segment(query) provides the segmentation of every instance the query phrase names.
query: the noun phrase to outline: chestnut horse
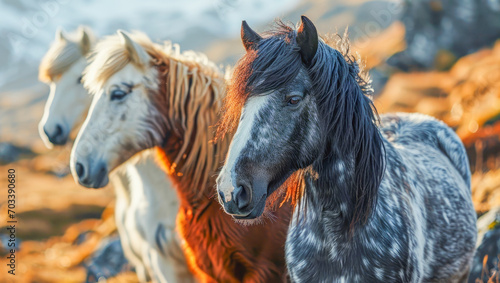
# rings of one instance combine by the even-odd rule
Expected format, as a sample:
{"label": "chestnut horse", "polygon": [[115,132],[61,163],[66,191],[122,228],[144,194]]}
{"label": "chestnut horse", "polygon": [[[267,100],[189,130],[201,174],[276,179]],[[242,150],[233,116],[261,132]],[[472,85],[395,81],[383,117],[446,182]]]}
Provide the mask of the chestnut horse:
{"label": "chestnut horse", "polygon": [[241,226],[221,210],[218,201],[214,197],[215,175],[228,150],[228,139],[213,144],[214,130],[210,127],[217,122],[225,85],[224,73],[202,55],[192,52],[180,53],[177,45],[166,44],[162,46],[151,42],[148,37],[140,33],[128,34],[119,30],[117,35],[104,39],[102,47],[86,70],[83,78],[84,84],[94,95],[92,105],[74,146],[71,158],[72,174],[81,182],[107,183],[109,173],[135,154],[143,150],[156,147],[163,167],[176,187],[180,200],[180,207],[177,218],[177,227],[184,242],[183,248],[190,266],[199,279],[204,282],[277,282],[285,279],[284,244],[291,211],[289,205],[268,213],[279,220],[274,221],[260,220],[268,225],[261,223],[251,226]]}

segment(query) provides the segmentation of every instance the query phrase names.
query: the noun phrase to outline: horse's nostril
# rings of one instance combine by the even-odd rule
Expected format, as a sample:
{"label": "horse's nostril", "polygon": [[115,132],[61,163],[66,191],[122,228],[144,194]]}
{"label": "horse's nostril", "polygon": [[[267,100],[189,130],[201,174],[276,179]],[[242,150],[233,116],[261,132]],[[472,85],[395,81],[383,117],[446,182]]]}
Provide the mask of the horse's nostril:
{"label": "horse's nostril", "polygon": [[75,166],[75,168],[78,178],[83,178],[85,171],[84,166],[79,162],[77,162]]}
{"label": "horse's nostril", "polygon": [[44,131],[50,142],[56,145],[62,145],[66,143],[67,139],[63,126],[60,124],[56,124],[52,132],[51,132],[44,127]]}
{"label": "horse's nostril", "polygon": [[219,190],[218,192],[219,196],[219,199],[224,202],[225,202],[225,197],[223,192]]}
{"label": "horse's nostril", "polygon": [[251,200],[251,194],[247,188],[243,186],[239,186],[233,191],[234,201],[240,210],[241,209],[242,209],[249,205]]}
{"label": "horse's nostril", "polygon": [[58,124],[56,126],[56,130],[54,134],[54,137],[60,136],[63,132],[62,126]]}

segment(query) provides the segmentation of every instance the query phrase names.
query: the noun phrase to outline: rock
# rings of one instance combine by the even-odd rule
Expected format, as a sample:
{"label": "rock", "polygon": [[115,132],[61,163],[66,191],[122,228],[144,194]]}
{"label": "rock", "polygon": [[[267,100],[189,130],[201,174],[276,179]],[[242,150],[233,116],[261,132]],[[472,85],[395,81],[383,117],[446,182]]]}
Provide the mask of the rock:
{"label": "rock", "polygon": [[97,282],[115,276],[119,273],[132,270],[131,266],[128,262],[124,255],[119,236],[111,236],[101,242],[100,246],[97,250],[84,264],[87,270],[87,277],[86,282]]}
{"label": "rock", "polygon": [[415,69],[428,69],[437,68],[445,69],[450,66],[454,59],[459,58],[491,44],[500,37],[500,0],[479,0],[475,1],[463,0],[414,0],[405,2],[405,6],[401,20],[405,26],[406,32],[405,38],[407,45],[406,50],[395,54],[388,59],[388,64],[396,67],[404,71]]}
{"label": "rock", "polygon": [[15,161],[19,160],[24,155],[32,156],[36,155],[29,149],[16,146],[10,143],[2,142],[0,142],[0,165],[8,164]]}
{"label": "rock", "polygon": [[[10,238],[8,234],[0,234],[0,255],[3,255],[1,256],[8,254],[9,252],[13,247],[10,247],[9,244],[13,242],[9,242]],[[21,240],[18,238],[16,238],[15,243],[16,247],[14,248],[17,252],[18,251],[21,243]]]}
{"label": "rock", "polygon": [[478,219],[478,239],[481,239],[472,263],[471,269],[468,282],[472,283],[477,282],[487,282],[492,277],[497,278],[499,275],[499,260],[498,256],[500,253],[500,207],[498,207],[493,209]]}

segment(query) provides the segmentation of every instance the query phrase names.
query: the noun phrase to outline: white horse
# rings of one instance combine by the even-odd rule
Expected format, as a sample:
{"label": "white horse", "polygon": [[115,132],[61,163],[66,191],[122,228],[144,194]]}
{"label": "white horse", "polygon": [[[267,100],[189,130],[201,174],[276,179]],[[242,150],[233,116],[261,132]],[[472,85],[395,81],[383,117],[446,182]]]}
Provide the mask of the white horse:
{"label": "white horse", "polygon": [[[152,279],[157,282],[192,282],[193,278],[188,269],[175,230],[175,219],[179,205],[177,196],[167,179],[164,172],[157,166],[152,156],[148,151],[144,151],[137,158],[120,166],[111,177],[116,196],[115,217],[117,227],[124,253],[127,258],[135,268],[139,278],[143,283]],[[39,75],[40,80],[50,84],[50,95],[45,107],[44,115],[39,125],[39,132],[45,144],[50,148],[54,145],[62,145],[66,143],[72,130],[85,118],[84,114],[89,109],[92,99],[81,83],[81,77],[87,63],[86,58],[95,44],[95,39],[91,32],[88,28],[80,27],[76,33],[65,35],[60,29],[56,34],[56,39],[43,59],[40,66]],[[166,249],[172,253],[164,252]]]}
{"label": "white horse", "polygon": [[39,67],[39,79],[50,85],[50,92],[49,97],[46,103],[43,116],[39,124],[39,133],[46,146],[51,149],[53,145],[64,145],[67,141],[71,131],[82,118],[83,114],[88,110],[91,100],[87,92],[83,87],[80,82],[83,71],[86,65],[86,57],[95,43],[95,39],[91,31],[88,28],[80,26],[76,32],[66,35],[59,29],[56,33],[56,39],[53,43],[48,51],[43,58]]}

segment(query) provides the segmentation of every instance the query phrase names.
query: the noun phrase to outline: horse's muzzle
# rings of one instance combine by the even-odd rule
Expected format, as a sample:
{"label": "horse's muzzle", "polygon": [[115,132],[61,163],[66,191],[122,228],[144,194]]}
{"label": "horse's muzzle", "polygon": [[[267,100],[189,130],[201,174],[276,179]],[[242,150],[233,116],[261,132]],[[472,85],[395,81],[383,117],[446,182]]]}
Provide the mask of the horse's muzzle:
{"label": "horse's muzzle", "polygon": [[228,201],[226,201],[223,191],[219,191],[219,201],[223,206],[225,211],[233,217],[237,219],[253,219],[261,216],[265,208],[266,200],[267,195],[262,195],[256,203],[252,202],[251,193],[246,191],[241,185],[231,193],[232,198]]}
{"label": "horse's muzzle", "polygon": [[42,127],[45,134],[50,142],[51,143],[55,145],[62,145],[66,144],[67,141],[69,136],[69,131],[65,130],[64,126],[60,124],[56,124],[53,128],[54,129],[50,129],[46,126]]}
{"label": "horse's muzzle", "polygon": [[79,184],[88,188],[101,188],[105,186],[109,183],[108,171],[107,167],[105,163],[101,161],[93,162],[90,159],[88,162],[76,161],[74,169],[78,180]]}

